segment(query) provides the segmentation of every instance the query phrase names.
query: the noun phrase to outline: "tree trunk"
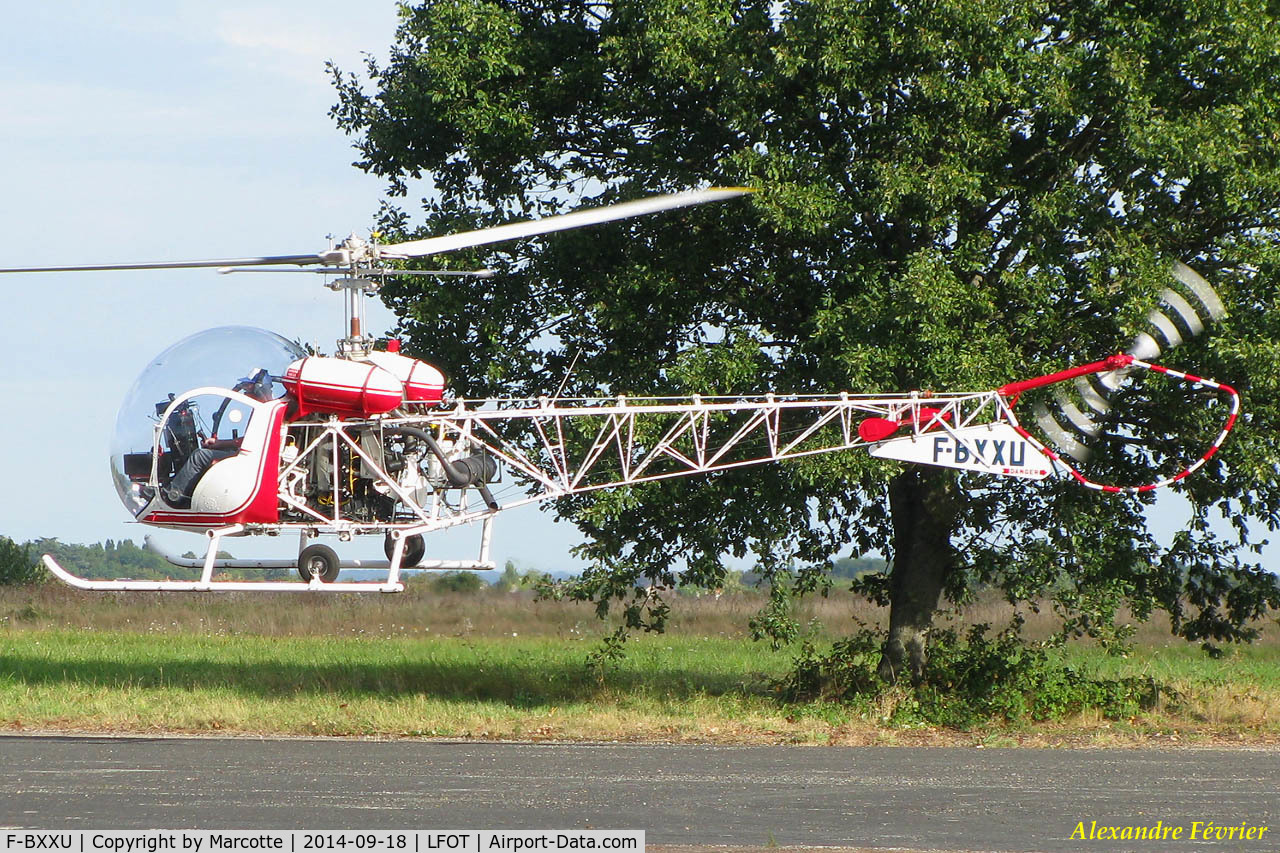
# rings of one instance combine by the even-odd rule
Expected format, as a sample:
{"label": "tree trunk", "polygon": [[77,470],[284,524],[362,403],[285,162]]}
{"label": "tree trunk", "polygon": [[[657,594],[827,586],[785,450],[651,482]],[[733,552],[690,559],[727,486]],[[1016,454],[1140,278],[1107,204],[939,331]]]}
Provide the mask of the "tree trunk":
{"label": "tree trunk", "polygon": [[947,579],[956,564],[950,541],[958,510],[954,480],[951,472],[933,469],[912,469],[894,477],[889,484],[889,502],[893,529],[889,632],[878,668],[880,677],[893,684],[906,673],[915,687],[923,682],[928,634]]}

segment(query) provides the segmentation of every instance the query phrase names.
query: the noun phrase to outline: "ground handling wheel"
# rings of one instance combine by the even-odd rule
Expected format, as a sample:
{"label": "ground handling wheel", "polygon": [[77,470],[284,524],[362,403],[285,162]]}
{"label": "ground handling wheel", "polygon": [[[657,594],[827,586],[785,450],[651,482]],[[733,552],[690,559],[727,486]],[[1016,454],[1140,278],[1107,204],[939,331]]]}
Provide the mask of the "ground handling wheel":
{"label": "ground handling wheel", "polygon": [[[405,538],[404,548],[401,565],[402,568],[416,567],[425,555],[426,546],[424,538],[420,533]],[[384,540],[384,551],[388,561],[392,558],[395,542],[389,533]]]}
{"label": "ground handling wheel", "polygon": [[335,551],[331,548],[322,544],[313,544],[302,550],[298,558],[298,571],[303,580],[309,582],[315,577],[325,583],[331,583],[337,580],[341,567],[339,559]]}

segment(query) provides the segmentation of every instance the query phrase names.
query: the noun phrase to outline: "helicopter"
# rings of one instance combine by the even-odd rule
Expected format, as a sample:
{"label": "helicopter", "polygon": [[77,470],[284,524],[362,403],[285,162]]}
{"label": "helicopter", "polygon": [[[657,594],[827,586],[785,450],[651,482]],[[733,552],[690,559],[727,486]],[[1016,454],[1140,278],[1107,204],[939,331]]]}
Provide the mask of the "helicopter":
{"label": "helicopter", "polygon": [[[492,275],[491,271],[394,270],[390,263],[731,199],[753,190],[715,187],[652,197],[467,232],[383,245],[354,236],[317,253],[209,260],[5,268],[0,274],[210,268],[225,274],[255,268],[313,272],[345,299],[344,333],[333,356],[311,354],[282,336],[254,327],[222,327],[195,334],[163,351],[140,376],[121,407],[110,459],[117,495],[138,523],[201,533],[209,540],[203,557],[164,555],[173,565],[200,569],[199,580],[90,580],[69,573],[48,554],[41,559],[52,575],[77,588],[104,591],[248,591],[401,592],[405,569],[486,570],[495,568],[490,549],[496,515],[507,509],[582,493],[860,448],[879,458],[1038,481],[1063,470],[1083,486],[1112,494],[1149,491],[1181,480],[1203,466],[1226,438],[1240,413],[1239,394],[1228,385],[1151,363],[1162,347],[1150,333],[1141,334],[1128,351],[1091,363],[977,392],[731,396],[493,399],[450,398],[442,370],[365,334],[365,303],[392,275]],[[1089,449],[1074,436],[1095,437],[1115,391],[1139,369],[1210,391],[1226,404],[1222,430],[1201,457],[1170,476],[1131,487],[1094,482],[1071,462],[1086,459]],[[1179,263],[1159,305],[1147,317],[1154,331],[1171,347],[1225,312],[1207,281]],[[296,560],[237,560],[219,555],[224,538],[252,535],[299,537]],[[478,556],[470,561],[427,558],[426,534],[464,526],[479,526]],[[1094,415],[1084,413],[1060,390],[1053,410],[1038,402],[1034,414],[1043,439],[1026,429],[1013,411],[1024,392],[1070,383]],[[382,536],[386,561],[343,560],[321,536],[346,541]],[[244,580],[219,574],[231,570],[296,570],[297,580]],[[379,580],[339,580],[343,568],[385,570]],[[245,373],[232,383],[207,377],[227,370]]]}

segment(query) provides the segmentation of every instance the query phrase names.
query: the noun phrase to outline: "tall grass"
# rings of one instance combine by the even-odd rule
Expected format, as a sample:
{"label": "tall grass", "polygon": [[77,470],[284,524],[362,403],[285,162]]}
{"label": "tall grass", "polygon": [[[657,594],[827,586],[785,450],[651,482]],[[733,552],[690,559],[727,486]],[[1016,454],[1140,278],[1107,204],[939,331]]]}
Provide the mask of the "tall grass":
{"label": "tall grass", "polygon": [[[533,636],[553,636],[568,640],[600,637],[616,626],[613,621],[597,619],[593,606],[567,601],[540,601],[528,590],[504,592],[491,588],[471,593],[435,591],[419,580],[401,595],[356,594],[146,593],[89,593],[50,584],[31,587],[0,587],[0,624],[153,633],[187,632],[268,636]],[[672,613],[667,632],[678,635],[747,637],[747,621],[764,603],[761,595],[751,592],[717,596],[670,595]],[[828,598],[814,597],[796,604],[796,619],[819,630],[839,631],[857,619],[878,623],[885,616],[878,609],[846,593]]]}
{"label": "tall grass", "polygon": [[[611,626],[596,619],[592,608],[567,602],[535,601],[527,591],[436,594],[419,585],[403,596],[302,594],[298,596],[98,594],[48,586],[0,589],[0,727],[133,731],[229,732],[385,736],[629,739],[819,743],[901,742],[919,737],[923,727],[892,726],[894,696],[877,705],[839,705],[818,701],[782,703],[773,687],[792,665],[796,647],[775,651],[747,639],[746,621],[762,603],[759,595],[673,596],[670,632],[632,637],[625,659],[607,669],[589,666],[588,654]],[[1274,636],[1216,662],[1155,628],[1143,628],[1129,658],[1110,658],[1084,643],[1066,650],[1067,660],[1101,677],[1150,676],[1171,687],[1158,709],[1117,723],[1085,714],[1036,729],[994,722],[979,733],[930,733],[931,738],[1142,738],[1173,730],[1193,738],[1280,739],[1280,650]],[[844,593],[802,603],[795,614],[817,645],[849,632],[854,623],[881,624],[884,612]],[[944,621],[955,625],[1007,622],[1012,609],[991,600]],[[1055,628],[1051,616],[1029,616],[1028,633],[1047,636]]]}
{"label": "tall grass", "polygon": [[[362,594],[144,593],[96,593],[79,591],[52,583],[33,586],[0,586],[0,628],[16,626],[155,634],[180,632],[216,635],[401,637],[412,636],[540,636],[572,641],[597,639],[612,630],[616,622],[597,619],[593,606],[566,601],[538,601],[528,589],[503,592],[491,587],[474,593],[436,592],[425,579],[413,579],[407,592],[399,595]],[[719,596],[672,594],[666,598],[672,609],[667,634],[748,638],[747,622],[765,602],[762,594],[751,590]],[[828,597],[810,596],[795,604],[794,615],[809,635],[829,639],[849,634],[856,626],[884,627],[888,611],[842,590],[834,590]],[[1050,606],[1014,608],[997,595],[987,593],[961,611],[943,613],[937,624],[962,630],[978,622],[1003,627],[1017,611],[1025,620],[1023,635],[1034,641],[1046,638],[1061,627]],[[1121,621],[1133,622],[1135,646],[1185,648],[1187,643],[1171,635],[1167,617],[1160,613],[1141,623],[1122,614]],[[1280,647],[1280,627],[1273,618],[1263,625],[1263,637],[1254,647]]]}

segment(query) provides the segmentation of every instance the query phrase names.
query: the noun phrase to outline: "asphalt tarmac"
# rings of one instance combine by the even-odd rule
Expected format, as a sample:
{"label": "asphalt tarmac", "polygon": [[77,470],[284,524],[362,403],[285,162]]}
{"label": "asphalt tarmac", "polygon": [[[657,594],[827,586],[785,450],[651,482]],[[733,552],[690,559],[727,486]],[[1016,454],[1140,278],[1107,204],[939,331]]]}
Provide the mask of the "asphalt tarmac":
{"label": "asphalt tarmac", "polygon": [[[1247,749],[1044,750],[1040,749],[756,747],[601,744],[532,744],[224,738],[12,736],[0,736],[0,826],[43,829],[644,829],[647,844],[710,847],[828,847],[951,851],[1280,850],[1280,751]],[[1124,841],[1122,828],[1182,827],[1181,839]],[[1191,839],[1193,831],[1212,832],[1212,826],[1255,828],[1254,839]]]}

